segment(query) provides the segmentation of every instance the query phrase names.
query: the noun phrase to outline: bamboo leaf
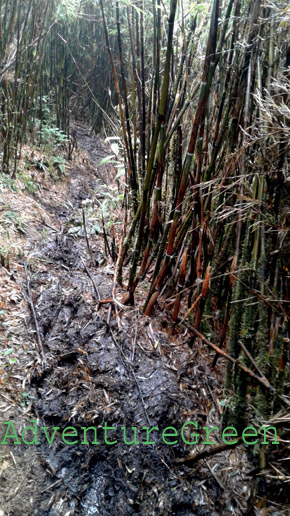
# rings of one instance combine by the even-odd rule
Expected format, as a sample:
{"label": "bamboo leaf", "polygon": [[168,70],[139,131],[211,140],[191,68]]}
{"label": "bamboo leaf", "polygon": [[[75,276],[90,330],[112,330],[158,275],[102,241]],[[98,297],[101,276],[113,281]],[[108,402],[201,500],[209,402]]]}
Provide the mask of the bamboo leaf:
{"label": "bamboo leaf", "polygon": [[111,156],[107,156],[101,160],[101,161],[97,164],[102,165],[106,163],[117,163],[117,161],[112,158],[115,158],[115,155],[109,155]]}

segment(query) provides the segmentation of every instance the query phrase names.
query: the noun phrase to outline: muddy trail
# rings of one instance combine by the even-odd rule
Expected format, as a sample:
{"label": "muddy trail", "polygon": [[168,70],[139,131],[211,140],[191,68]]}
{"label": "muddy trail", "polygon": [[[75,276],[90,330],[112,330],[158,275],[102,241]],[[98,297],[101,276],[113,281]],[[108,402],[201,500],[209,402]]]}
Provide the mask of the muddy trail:
{"label": "muddy trail", "polygon": [[[161,515],[192,516],[228,514],[241,514],[236,495],[227,489],[210,468],[191,467],[175,463],[176,459],[186,456],[192,450],[179,439],[177,444],[165,445],[161,438],[161,432],[155,428],[149,435],[155,444],[142,444],[146,439],[142,427],[157,427],[161,430],[169,426],[180,430],[183,423],[189,420],[205,424],[209,393],[217,387],[217,381],[208,375],[207,366],[197,361],[197,354],[186,345],[181,346],[171,341],[135,308],[128,308],[127,314],[112,304],[98,305],[98,299],[110,298],[112,294],[114,266],[105,255],[101,239],[91,237],[92,259],[89,255],[85,236],[74,233],[71,229],[77,226],[83,201],[93,197],[102,198],[106,184],[106,168],[98,166],[100,159],[109,153],[102,141],[92,137],[85,128],[77,127],[78,147],[88,154],[88,162],[84,167],[72,166],[67,180],[66,205],[50,205],[48,201],[42,201],[53,214],[55,228],[48,231],[46,241],[39,241],[31,252],[27,277],[36,314],[43,353],[36,363],[30,377],[30,392],[33,398],[30,414],[38,421],[38,428],[47,427],[51,435],[53,427],[59,427],[53,442],[50,446],[44,433],[38,431],[39,445],[14,447],[14,458],[35,464],[29,480],[33,494],[30,504],[24,500],[6,502],[8,509],[2,514],[48,516],[106,516]],[[94,427],[98,429],[96,439],[93,431],[87,433],[87,443],[65,444],[59,435],[67,426],[74,427],[81,437],[83,427]],[[124,441],[122,427],[126,427],[127,442],[134,439],[132,427],[137,427],[138,444],[127,445]],[[102,428],[106,424],[115,428],[108,433],[108,439],[115,444],[106,444]],[[31,316],[30,331],[35,332],[35,322]],[[75,441],[76,437],[68,437],[69,442]]]}

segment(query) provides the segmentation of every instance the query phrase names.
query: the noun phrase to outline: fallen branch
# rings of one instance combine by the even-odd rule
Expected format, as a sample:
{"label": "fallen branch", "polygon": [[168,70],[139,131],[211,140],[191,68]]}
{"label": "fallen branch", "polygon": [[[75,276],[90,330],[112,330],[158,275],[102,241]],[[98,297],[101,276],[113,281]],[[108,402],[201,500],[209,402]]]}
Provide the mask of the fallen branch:
{"label": "fallen branch", "polygon": [[88,252],[90,257],[92,261],[93,264],[94,262],[94,261],[90,245],[88,237],[86,225],[85,212],[83,206],[82,209],[82,214],[83,224],[85,236]]}
{"label": "fallen branch", "polygon": [[[276,307],[268,300],[258,292],[256,290],[252,289],[245,283],[239,278],[234,274],[232,272],[231,274],[234,278],[235,279],[246,288],[253,294],[268,305],[274,312],[277,312],[278,311]],[[287,313],[279,301],[279,307],[281,311],[287,320],[289,320],[290,318],[289,314]]]}
{"label": "fallen branch", "polygon": [[201,297],[201,295],[200,293],[193,303],[186,313],[182,319],[179,324],[182,324],[186,318],[187,318],[191,311],[195,308]]}
{"label": "fallen branch", "polygon": [[98,300],[98,306],[100,303],[100,296],[96,283],[83,259],[81,257],[81,260],[85,269],[86,272],[92,283],[96,296]]}
{"label": "fallen branch", "polygon": [[256,363],[254,359],[251,355],[247,349],[241,341],[239,341],[239,343],[242,349],[247,357],[255,368],[256,370],[260,376],[262,378],[267,381],[266,378],[263,373],[260,369]]}
{"label": "fallen branch", "polygon": [[256,375],[249,369],[242,364],[238,359],[234,359],[233,357],[229,355],[217,346],[211,342],[202,334],[192,326],[188,324],[183,323],[190,331],[194,332],[197,337],[199,338],[210,347],[215,350],[218,354],[222,356],[245,372],[247,374],[253,378],[256,382],[260,383],[264,387],[274,392],[275,390],[269,383],[265,377],[261,377]]}
{"label": "fallen branch", "polygon": [[141,401],[143,408],[145,417],[150,428],[151,424],[150,421],[146,407],[144,400],[139,383],[138,382],[136,375],[132,367],[123,351],[121,347],[117,341],[109,325],[108,324],[108,328],[111,335],[113,341],[115,345],[119,351],[124,362],[125,367],[127,366],[133,377],[137,387]]}
{"label": "fallen branch", "polygon": [[207,449],[195,455],[182,458],[174,460],[174,463],[187,463],[187,465],[191,465],[197,462],[202,459],[215,455],[229,449],[231,449],[243,443],[242,438],[243,437],[240,437],[235,440],[227,444],[223,443],[216,446],[212,448]]}
{"label": "fallen branch", "polygon": [[40,331],[38,323],[36,311],[34,305],[32,298],[31,288],[30,277],[28,271],[27,264],[25,261],[24,266],[25,274],[26,278],[27,300],[31,311],[34,323],[36,334],[36,339],[38,350],[40,354],[43,361],[44,365],[46,365],[46,359],[43,347],[42,342]]}
{"label": "fallen branch", "polygon": [[106,255],[109,255],[111,257],[112,261],[114,261],[113,256],[112,256],[109,244],[107,235],[105,229],[105,224],[103,214],[102,215],[102,219],[103,235],[105,250]]}

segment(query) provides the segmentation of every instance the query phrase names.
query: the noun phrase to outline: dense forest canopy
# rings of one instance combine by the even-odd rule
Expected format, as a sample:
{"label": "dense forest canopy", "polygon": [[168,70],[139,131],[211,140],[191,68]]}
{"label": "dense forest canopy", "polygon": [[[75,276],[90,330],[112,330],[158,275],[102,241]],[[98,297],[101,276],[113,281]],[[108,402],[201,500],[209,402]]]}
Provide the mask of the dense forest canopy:
{"label": "dense forest canopy", "polygon": [[143,289],[143,311],[148,317],[160,309],[170,314],[170,336],[188,328],[193,339],[200,338],[215,352],[214,367],[222,353],[227,361],[223,410],[224,424],[234,424],[241,430],[250,420],[269,421],[281,411],[289,410],[289,363],[290,196],[289,146],[290,136],[290,8],[286,0],[262,2],[258,0],[213,0],[205,2],[194,0],[43,0],[0,0],[0,98],[1,112],[0,156],[3,174],[16,178],[23,145],[29,142],[70,148],[74,140],[73,122],[80,119],[90,125],[92,134],[105,134],[115,143],[116,152],[109,159],[116,167],[116,180],[121,188],[124,217],[122,228],[116,228],[120,242],[119,255],[116,248],[112,256],[117,264],[117,281],[127,289],[119,306],[134,305],[139,289]]}

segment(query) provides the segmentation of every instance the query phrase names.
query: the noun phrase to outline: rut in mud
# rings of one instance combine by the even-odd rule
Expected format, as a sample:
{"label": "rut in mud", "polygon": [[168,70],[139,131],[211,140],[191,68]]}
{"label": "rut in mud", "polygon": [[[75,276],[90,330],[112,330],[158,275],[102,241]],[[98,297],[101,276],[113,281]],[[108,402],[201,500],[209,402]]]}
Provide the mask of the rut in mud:
{"label": "rut in mud", "polygon": [[[206,372],[200,363],[195,368],[192,359],[196,354],[186,346],[182,348],[168,341],[164,334],[150,327],[152,340],[145,338],[148,321],[135,310],[130,308],[130,315],[121,319],[110,304],[98,309],[98,301],[92,279],[102,300],[111,296],[114,270],[113,263],[98,267],[95,263],[107,263],[102,246],[92,242],[94,265],[90,264],[90,279],[86,268],[90,261],[85,238],[70,234],[69,230],[83,201],[91,197],[96,190],[101,197],[106,175],[97,165],[106,152],[104,145],[92,137],[80,126],[77,131],[79,146],[89,154],[90,162],[85,173],[83,169],[76,167],[71,170],[68,185],[68,197],[72,207],[54,206],[56,231],[50,233],[46,243],[39,244],[31,256],[31,289],[46,360],[45,370],[41,372],[38,364],[32,377],[31,390],[35,398],[32,408],[41,426],[65,428],[70,425],[80,431],[81,427],[101,427],[106,423],[118,430],[110,432],[110,440],[117,440],[116,444],[109,446],[100,438],[100,444],[85,444],[65,445],[59,435],[50,446],[44,435],[39,432],[40,444],[37,448],[46,476],[46,486],[34,501],[31,513],[37,516],[64,516],[72,515],[93,516],[174,515],[182,516],[227,514],[226,507],[231,497],[216,480],[214,475],[193,477],[190,468],[174,464],[174,459],[185,456],[189,451],[181,441],[172,446],[162,444],[160,432],[151,432],[156,445],[126,445],[122,439],[121,426],[128,428],[127,439],[132,439],[131,427],[156,426],[162,429],[169,426],[179,429],[186,420],[205,422],[202,408],[208,394],[205,385],[215,386],[212,378],[206,379]],[[25,514],[14,507],[13,516]],[[191,367],[189,375],[184,366],[187,362]],[[184,374],[182,391],[180,380],[183,370]]]}
{"label": "rut in mud", "polygon": [[[64,231],[54,234],[54,240],[33,255],[55,264],[33,278],[32,287],[48,365],[48,369],[41,378],[36,371],[33,383],[37,399],[34,408],[43,426],[57,426],[61,429],[69,425],[79,428],[86,426],[102,427],[105,422],[119,430],[117,435],[111,432],[110,439],[120,438],[120,426],[141,428],[149,425],[164,428],[168,426],[179,426],[183,411],[190,412],[197,408],[192,395],[182,395],[174,372],[169,368],[166,359],[137,345],[133,356],[132,344],[124,330],[120,331],[112,316],[108,326],[106,310],[101,317],[96,310],[97,301],[92,283],[84,268],[83,261],[88,259],[85,240],[71,237]],[[184,454],[184,450],[179,447],[140,445],[127,446],[122,440],[115,445],[91,445],[67,446],[60,440],[50,447],[43,436],[41,450],[43,459],[55,478],[61,480],[51,504],[51,493],[42,499],[36,514],[65,514],[69,511],[85,515],[140,514],[203,514],[199,509],[192,512],[192,500],[198,501],[199,494],[190,481],[179,479],[171,464],[174,457]],[[110,296],[112,288],[112,274],[95,268],[91,273],[102,299]],[[88,150],[93,165],[102,158],[102,152],[96,150],[95,143],[81,128],[78,133],[79,145]],[[71,195],[76,209],[89,194],[82,181],[75,181]],[[98,186],[91,179],[85,178],[92,190]],[[164,336],[159,336],[163,348],[169,345]],[[68,227],[73,213],[65,213]],[[155,435],[156,443],[161,438]]]}

